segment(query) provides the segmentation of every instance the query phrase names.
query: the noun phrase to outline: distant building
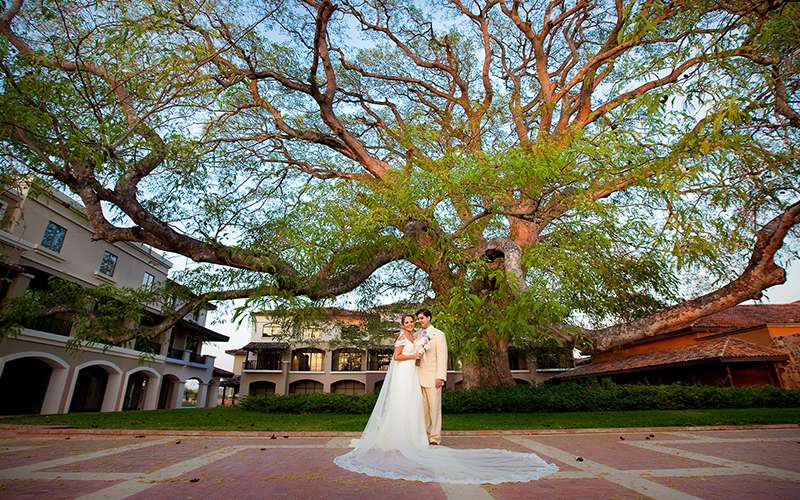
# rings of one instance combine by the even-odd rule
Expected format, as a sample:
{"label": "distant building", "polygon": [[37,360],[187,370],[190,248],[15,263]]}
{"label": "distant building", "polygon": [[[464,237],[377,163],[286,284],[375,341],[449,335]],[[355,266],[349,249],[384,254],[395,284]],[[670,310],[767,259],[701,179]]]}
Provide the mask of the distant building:
{"label": "distant building", "polygon": [[[187,379],[199,382],[198,406],[216,406],[220,378],[214,376],[214,357],[202,355],[202,343],[209,341],[227,342],[228,338],[205,327],[206,310],[214,307],[209,305],[183,319],[163,336],[146,342],[129,342],[123,345],[92,345],[70,353],[65,347],[72,333],[73,323],[69,315],[40,318],[27,325],[18,336],[6,336],[0,344],[0,414],[61,413],[89,411],[108,411],[180,407]],[[52,275],[87,287],[106,285],[121,287],[160,286],[165,282],[171,263],[148,247],[134,243],[112,243],[93,241],[82,206],[62,193],[43,190],[34,185],[20,189],[0,189],[0,303],[21,295],[29,288],[44,289]],[[144,351],[154,354],[151,362],[141,363]],[[151,320],[161,319],[160,311],[151,309]]]}
{"label": "distant building", "polygon": [[[399,332],[399,314],[395,308],[382,307],[367,313],[328,307],[320,319],[303,323],[299,334],[288,335],[289,322],[269,311],[253,313],[251,317],[251,342],[239,348],[225,351],[234,357],[233,377],[223,382],[223,386],[232,387],[234,392],[243,396],[252,395],[311,393],[334,393],[357,394],[371,393],[381,387],[394,351],[393,345]],[[512,349],[509,353],[509,361],[513,377],[517,383],[528,384],[541,382],[554,375],[572,367],[571,347],[549,355]],[[391,325],[389,335],[367,347],[355,347],[342,342],[342,330],[351,326],[364,326],[371,318],[378,317]],[[463,386],[461,363],[449,355],[446,388],[458,390]],[[414,306],[410,306],[408,312],[414,313]]]}
{"label": "distant building", "polygon": [[591,377],[611,380],[621,383],[667,384],[677,382],[721,386],[757,386],[770,385],[791,388],[800,388],[800,301],[787,304],[765,305],[739,305],[722,312],[701,318],[692,323],[656,336],[625,344],[621,348],[592,355],[592,362],[556,376],[554,380],[572,380]]}

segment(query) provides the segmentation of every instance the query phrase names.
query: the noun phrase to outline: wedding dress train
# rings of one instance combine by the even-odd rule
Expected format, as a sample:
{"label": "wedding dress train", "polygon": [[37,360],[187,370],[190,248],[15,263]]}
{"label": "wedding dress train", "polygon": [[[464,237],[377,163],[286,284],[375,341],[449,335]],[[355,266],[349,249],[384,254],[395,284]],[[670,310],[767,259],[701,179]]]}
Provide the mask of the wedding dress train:
{"label": "wedding dress train", "polygon": [[[384,478],[463,484],[518,482],[534,480],[558,471],[557,466],[545,462],[535,454],[516,452],[499,449],[459,449],[429,445],[425,429],[422,397],[414,361],[393,361],[391,363],[375,406],[360,439],[354,441],[355,448],[346,454],[337,457],[333,460],[338,466],[351,471]],[[404,354],[411,354],[416,350],[413,343],[404,338]]]}

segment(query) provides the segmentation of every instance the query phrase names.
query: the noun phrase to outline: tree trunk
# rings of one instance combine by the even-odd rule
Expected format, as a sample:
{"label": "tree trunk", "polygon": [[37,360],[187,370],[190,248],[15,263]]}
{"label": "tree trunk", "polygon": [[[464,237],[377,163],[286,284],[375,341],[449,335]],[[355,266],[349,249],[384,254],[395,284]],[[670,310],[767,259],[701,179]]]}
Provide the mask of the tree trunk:
{"label": "tree trunk", "polygon": [[490,334],[487,338],[489,348],[486,355],[474,361],[468,360],[463,362],[464,389],[470,389],[482,387],[505,386],[509,386],[514,384],[513,378],[511,374],[508,358],[508,342],[501,340]]}

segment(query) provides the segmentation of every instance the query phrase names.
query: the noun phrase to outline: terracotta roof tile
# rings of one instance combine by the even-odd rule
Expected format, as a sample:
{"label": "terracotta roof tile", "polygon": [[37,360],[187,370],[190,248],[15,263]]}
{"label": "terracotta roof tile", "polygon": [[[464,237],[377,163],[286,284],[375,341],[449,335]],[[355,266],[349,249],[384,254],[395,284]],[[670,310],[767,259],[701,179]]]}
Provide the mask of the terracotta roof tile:
{"label": "terracotta roof tile", "polygon": [[721,312],[701,318],[686,326],[702,327],[733,328],[745,328],[770,323],[800,323],[800,301],[786,304],[766,304],[738,305]]}
{"label": "terracotta roof tile", "polygon": [[225,353],[233,355],[242,355],[246,353],[263,349],[283,349],[287,348],[289,344],[285,342],[251,342],[246,345],[238,349],[226,350]]}
{"label": "terracotta roof tile", "polygon": [[689,346],[627,357],[622,359],[591,363],[557,375],[553,379],[566,379],[610,374],[636,370],[652,369],[693,362],[732,360],[769,360],[782,361],[788,358],[787,354],[775,349],[759,345],[733,337],[724,337],[706,341],[702,341]]}

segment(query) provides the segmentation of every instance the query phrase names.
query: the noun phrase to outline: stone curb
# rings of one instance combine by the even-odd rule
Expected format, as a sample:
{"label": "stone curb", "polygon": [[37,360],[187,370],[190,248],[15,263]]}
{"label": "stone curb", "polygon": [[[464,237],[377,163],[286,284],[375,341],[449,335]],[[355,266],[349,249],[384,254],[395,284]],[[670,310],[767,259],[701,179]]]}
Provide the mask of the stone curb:
{"label": "stone curb", "polygon": [[[58,435],[123,436],[173,436],[270,438],[274,436],[283,437],[359,437],[361,432],[305,431],[234,431],[171,430],[167,429],[147,430],[117,429],[85,429],[45,426],[0,424],[0,433],[9,433],[17,435]],[[777,424],[757,425],[682,426],[619,428],[548,429],[494,430],[462,431],[444,431],[442,436],[491,436],[514,435],[567,435],[572,434],[635,433],[669,432],[674,431],[716,431],[778,429],[799,429],[800,424]]]}

